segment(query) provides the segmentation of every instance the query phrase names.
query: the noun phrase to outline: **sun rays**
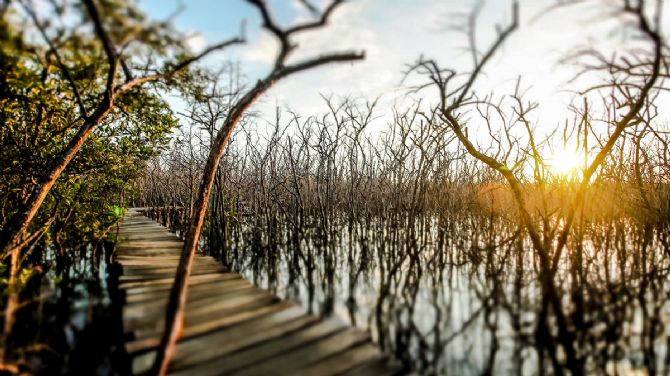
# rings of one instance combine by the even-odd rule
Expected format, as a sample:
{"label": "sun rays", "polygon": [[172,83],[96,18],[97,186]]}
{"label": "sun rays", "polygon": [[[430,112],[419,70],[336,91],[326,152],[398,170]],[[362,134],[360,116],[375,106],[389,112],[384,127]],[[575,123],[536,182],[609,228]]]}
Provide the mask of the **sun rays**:
{"label": "sun rays", "polygon": [[584,162],[583,156],[577,151],[566,148],[558,148],[549,155],[546,160],[546,166],[548,167],[549,171],[552,176],[564,179],[573,179],[581,172]]}

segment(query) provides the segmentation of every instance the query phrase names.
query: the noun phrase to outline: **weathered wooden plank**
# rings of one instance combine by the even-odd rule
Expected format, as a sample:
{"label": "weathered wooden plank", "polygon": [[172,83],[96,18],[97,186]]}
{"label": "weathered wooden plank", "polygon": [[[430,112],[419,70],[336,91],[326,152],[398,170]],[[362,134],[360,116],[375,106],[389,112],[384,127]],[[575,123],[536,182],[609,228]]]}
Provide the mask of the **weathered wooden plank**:
{"label": "weathered wooden plank", "polygon": [[180,240],[175,234],[162,230],[157,231],[131,231],[120,233],[119,236],[124,242],[130,242],[140,240],[152,240],[150,241],[159,240]]}
{"label": "weathered wooden plank", "polygon": [[[161,258],[141,256],[120,255],[117,259],[123,263],[123,267],[124,269],[136,267],[155,266],[178,266],[178,257],[159,257]],[[206,257],[199,257],[194,260],[194,265],[214,265],[221,266],[221,263],[212,258]]]}
{"label": "weathered wooden plank", "polygon": [[[246,320],[266,314],[284,309],[294,304],[285,301],[275,304],[241,312],[195,325],[187,326],[182,335],[182,340],[230,326]],[[140,353],[154,349],[158,345],[160,340],[158,336],[137,340],[130,341],[126,343],[126,349],[129,354],[133,355],[136,353]]]}
{"label": "weathered wooden plank", "polygon": [[128,254],[132,255],[136,253],[145,255],[151,252],[157,252],[163,250],[167,250],[173,252],[179,252],[183,245],[182,241],[178,240],[135,240],[117,247],[117,253],[122,254]]}
{"label": "weathered wooden plank", "polygon": [[[153,260],[149,258],[137,260],[125,260],[123,267],[124,271],[139,270],[143,269],[160,268],[176,268],[178,264],[178,260],[165,260],[161,258],[157,258],[157,260]],[[204,259],[200,260],[196,259],[194,262],[194,266],[203,266],[218,267],[223,268],[222,264],[213,260]]]}
{"label": "weathered wooden plank", "polygon": [[131,245],[125,245],[116,249],[116,253],[120,255],[137,256],[141,255],[154,257],[162,255],[166,255],[179,256],[182,246],[182,242],[174,242],[170,241],[170,242],[159,244],[161,242],[146,242],[146,244]]}
{"label": "weathered wooden plank", "polygon": [[[123,283],[121,287],[127,289],[144,286],[158,286],[165,285],[169,288],[173,281],[173,277],[168,277],[159,279],[144,281],[131,281]],[[190,278],[189,283],[194,282],[198,282],[215,280],[220,279],[226,279],[225,274],[219,273],[211,273],[209,274],[195,275]]]}
{"label": "weathered wooden plank", "polygon": [[137,261],[140,262],[151,262],[149,261],[158,262],[178,262],[180,257],[179,253],[174,254],[170,255],[163,255],[159,257],[154,256],[150,253],[143,253],[127,254],[124,252],[118,252],[117,255],[117,261],[123,265],[127,262]]}
{"label": "weathered wooden plank", "polygon": [[[187,315],[203,314],[213,309],[226,308],[230,308],[241,302],[247,302],[266,297],[272,297],[272,295],[257,289],[250,285],[242,285],[242,286],[228,290],[219,293],[207,291],[199,298],[195,297],[188,301]],[[138,303],[128,304],[124,307],[124,320],[127,324],[132,325],[154,320],[152,316],[161,316],[164,312],[167,301],[167,295],[165,298],[158,300],[143,301]]]}
{"label": "weathered wooden plank", "polygon": [[[177,348],[176,356],[171,366],[173,372],[197,365],[202,362],[207,362],[222,356],[281,336],[292,331],[298,330],[319,320],[315,315],[306,315],[301,307],[292,307],[286,309],[243,322],[231,327],[205,334],[205,335],[182,341]],[[133,370],[140,373],[148,370],[155,357],[155,351],[137,356],[133,360]]]}
{"label": "weathered wooden plank", "polygon": [[[124,269],[124,274],[119,279],[121,283],[127,282],[152,280],[167,278],[173,278],[176,270],[176,268],[147,268],[142,270],[138,273],[134,272],[131,267],[126,275],[126,269]],[[207,265],[195,269],[192,274],[193,275],[211,274],[227,272],[227,269],[220,265],[215,266]]]}
{"label": "weathered wooden plank", "polygon": [[204,375],[209,375],[232,374],[236,371],[240,371],[264,360],[272,358],[288,352],[293,349],[303,346],[310,347],[311,344],[318,340],[328,336],[345,330],[346,326],[340,320],[325,320],[299,331],[291,333],[278,339],[266,342],[258,346],[256,346],[224,356],[220,357],[208,362],[203,362],[191,367],[173,371],[175,375],[189,375],[193,374]]}
{"label": "weathered wooden plank", "polygon": [[[225,291],[235,290],[249,286],[249,282],[236,275],[231,275],[238,278],[232,278],[228,280],[207,282],[199,284],[193,285],[189,288],[189,299],[196,299],[200,297],[210,296],[213,294],[221,293]],[[150,289],[143,292],[137,292],[126,295],[126,302],[128,305],[137,304],[152,304],[156,301],[159,300],[166,304],[168,295],[169,289]]]}
{"label": "weathered wooden plank", "polygon": [[300,369],[296,372],[302,376],[320,376],[337,375],[354,369],[369,362],[374,362],[383,358],[378,348],[371,343],[367,342],[344,351],[321,361],[313,363]]}
{"label": "weathered wooden plank", "polygon": [[[211,325],[223,318],[230,317],[257,309],[276,304],[281,301],[276,297],[266,293],[259,293],[247,290],[236,296],[226,299],[215,299],[199,300],[191,302],[187,307],[185,315],[185,325],[187,329],[199,328],[204,326],[206,328],[216,328],[217,326]],[[128,316],[124,321],[124,326],[134,334],[136,339],[141,339],[159,336],[164,327],[164,314],[152,315],[143,310],[133,314],[124,310],[124,316]]]}
{"label": "weathered wooden plank", "polygon": [[206,361],[280,337],[313,324],[320,320],[316,315],[306,315],[301,307],[294,306],[283,310],[259,317],[226,329],[208,334],[181,344],[179,348],[173,366],[175,370],[186,366]]}
{"label": "weathered wooden plank", "polygon": [[370,340],[369,334],[361,331],[352,329],[347,329],[329,336],[322,338],[308,346],[303,346],[293,351],[282,353],[280,357],[274,357],[265,361],[259,362],[231,374],[243,376],[275,374],[294,374],[299,369],[305,366],[328,357],[329,355],[338,353],[351,347]]}
{"label": "weathered wooden plank", "polygon": [[339,374],[342,376],[363,376],[376,375],[391,376],[404,374],[403,369],[398,363],[392,360],[387,356],[382,357],[382,358],[362,364],[350,370]]}
{"label": "weathered wooden plank", "polygon": [[[188,280],[190,288],[194,288],[201,285],[206,285],[226,282],[232,280],[242,279],[242,277],[233,273],[222,273],[224,274],[201,276],[196,277],[208,277],[206,278],[192,278]],[[152,284],[141,286],[143,285],[127,288],[125,288],[126,296],[127,298],[135,294],[141,294],[154,292],[160,294],[167,293],[172,285],[162,283],[164,284]],[[128,284],[123,285],[127,286]]]}
{"label": "weathered wooden plank", "polygon": [[150,220],[147,222],[144,221],[140,222],[135,222],[126,224],[120,229],[119,233],[124,233],[129,232],[136,231],[140,229],[153,228],[160,229],[167,232],[167,229],[156,222]]}

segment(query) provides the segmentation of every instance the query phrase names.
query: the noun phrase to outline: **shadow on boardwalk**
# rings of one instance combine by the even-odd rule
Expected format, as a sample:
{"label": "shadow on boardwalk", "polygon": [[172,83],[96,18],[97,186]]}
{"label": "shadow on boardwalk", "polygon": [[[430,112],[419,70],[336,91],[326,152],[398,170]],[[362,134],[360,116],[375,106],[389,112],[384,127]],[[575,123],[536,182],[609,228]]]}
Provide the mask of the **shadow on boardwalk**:
{"label": "shadow on boardwalk", "polygon": [[[187,305],[185,328],[170,370],[171,374],[190,375],[265,375],[276,374],[325,375],[393,375],[402,373],[402,369],[372,343],[368,333],[349,327],[337,318],[323,318],[308,314],[294,302],[281,299],[253,285],[237,274],[230,272],[212,257],[197,256],[192,277],[189,282],[189,299]],[[116,250],[116,259],[123,269],[119,287],[125,294],[123,321],[127,351],[131,357],[133,374],[143,374],[151,367],[163,328],[166,303],[183,242],[164,227],[145,217],[136,209],[131,209],[119,228],[119,240]]]}

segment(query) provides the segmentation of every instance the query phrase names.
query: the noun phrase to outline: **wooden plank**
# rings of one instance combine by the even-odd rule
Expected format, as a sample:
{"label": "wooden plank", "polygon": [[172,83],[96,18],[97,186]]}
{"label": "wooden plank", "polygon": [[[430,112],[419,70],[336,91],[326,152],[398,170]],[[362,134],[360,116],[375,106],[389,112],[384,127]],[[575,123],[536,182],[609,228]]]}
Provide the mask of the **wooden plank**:
{"label": "wooden plank", "polygon": [[313,363],[300,369],[296,372],[302,376],[317,376],[338,375],[344,372],[349,371],[369,362],[374,362],[383,358],[378,348],[371,343],[367,342],[344,351],[319,362]]}
{"label": "wooden plank", "polygon": [[[181,339],[182,340],[223,328],[269,313],[278,311],[287,308],[293,304],[289,302],[282,302],[275,304],[241,312],[225,317],[221,317],[217,319],[191,326],[186,328],[183,333]],[[129,354],[141,353],[146,351],[153,350],[158,345],[160,340],[158,336],[137,340],[133,340],[126,343],[126,349]]]}
{"label": "wooden plank", "polygon": [[119,237],[125,242],[132,242],[138,240],[152,240],[150,241],[159,240],[180,240],[176,235],[167,231],[160,230],[158,231],[140,231],[126,232],[120,233]]}
{"label": "wooden plank", "polygon": [[338,353],[358,344],[369,341],[370,337],[367,333],[357,330],[351,329],[347,329],[329,336],[322,338],[308,346],[303,346],[293,351],[287,352],[283,352],[280,357],[274,357],[265,361],[256,363],[236,372],[231,373],[236,375],[243,376],[275,374],[294,374],[299,369],[305,366],[328,357],[330,355]]}
{"label": "wooden plank", "polygon": [[220,357],[208,362],[202,362],[192,367],[179,370],[175,370],[172,374],[177,375],[190,375],[194,374],[203,375],[209,375],[232,374],[236,371],[240,371],[253,365],[261,361],[275,357],[293,349],[303,346],[309,347],[310,344],[323,338],[341,331],[345,330],[345,326],[340,320],[325,320],[297,332],[291,333],[276,340],[271,341],[225,356]]}
{"label": "wooden plank", "polygon": [[[194,366],[202,362],[210,361],[227,354],[273,339],[315,323],[319,318],[313,315],[305,315],[303,309],[298,307],[291,307],[286,309],[246,321],[240,324],[180,342],[177,349],[175,358],[170,368],[172,372]],[[138,356],[133,359],[133,369],[137,374],[147,371],[155,358],[155,352],[149,352]]]}
{"label": "wooden plank", "polygon": [[[269,306],[277,304],[280,300],[277,297],[267,294],[258,293],[254,295],[248,292],[244,292],[238,296],[227,299],[211,299],[194,301],[187,307],[185,315],[185,324],[187,329],[202,328],[200,327],[215,329],[219,325],[214,325],[218,319],[222,319]],[[142,339],[149,338],[160,335],[164,327],[164,316],[163,312],[165,307],[161,306],[162,310],[155,311],[151,313],[146,313],[146,311],[140,311],[133,316],[124,310],[124,316],[130,316],[124,320],[124,326],[135,334],[135,339]],[[197,333],[204,333],[204,329],[200,329]],[[151,314],[158,311],[158,314]]]}
{"label": "wooden plank", "polygon": [[[134,272],[130,269],[128,274],[125,274],[126,270],[124,267],[124,274],[119,279],[120,283],[137,281],[154,280],[168,278],[174,278],[176,268],[145,268],[139,272]],[[215,266],[207,265],[199,268],[193,268],[195,269],[192,273],[193,276],[207,274],[225,273],[227,269],[220,265]]]}
{"label": "wooden plank", "polygon": [[121,246],[117,246],[117,253],[122,254],[141,254],[146,255],[152,252],[156,252],[166,250],[179,253],[183,245],[182,241],[175,240],[147,241],[136,240],[136,241],[125,243]]}
{"label": "wooden plank", "polygon": [[172,369],[178,369],[190,365],[214,359],[224,355],[268,341],[314,324],[321,319],[316,316],[305,314],[302,308],[295,306],[286,309],[262,316],[234,326],[182,343],[179,348]]}
{"label": "wooden plank", "polygon": [[[199,277],[208,277],[206,278],[190,278],[188,282],[191,289],[197,286],[221,283],[232,280],[242,279],[242,277],[233,273],[221,273],[216,275],[196,276]],[[125,288],[126,297],[138,294],[152,293],[153,292],[160,294],[167,293],[172,286],[169,284],[154,284],[156,283],[142,286],[133,286]],[[129,285],[128,283],[123,286]]]}
{"label": "wooden plank", "polygon": [[342,376],[363,376],[374,375],[391,376],[405,374],[402,367],[396,362],[391,360],[386,356],[374,361],[364,363],[350,370],[339,374]]}
{"label": "wooden plank", "polygon": [[[125,255],[118,258],[123,264],[124,270],[135,267],[156,266],[177,266],[179,259],[176,257],[172,258],[162,257],[161,258],[141,256],[135,256]],[[194,260],[194,265],[212,265],[223,266],[213,258],[199,257]]]}
{"label": "wooden plank", "polygon": [[167,250],[180,252],[184,243],[180,240],[170,239],[166,237],[162,238],[152,239],[137,239],[129,241],[118,248],[118,253],[137,253],[146,254],[145,251],[156,251]]}
{"label": "wooden plank", "polygon": [[[121,287],[128,289],[136,287],[149,286],[165,286],[170,287],[174,279],[170,277],[158,279],[145,281],[131,281],[122,283]],[[195,275],[190,278],[189,283],[195,282],[210,281],[220,279],[226,279],[231,277],[227,277],[225,273],[211,273],[209,274]]]}
{"label": "wooden plank", "polygon": [[[221,281],[219,280],[193,285],[189,288],[189,298],[196,298],[200,296],[209,296],[214,293],[228,291],[228,289],[238,289],[243,287],[250,286],[249,282],[238,276],[233,274],[236,278]],[[169,291],[169,289],[150,289],[143,292],[136,292],[131,294],[127,294],[125,299],[126,303],[130,305],[134,304],[149,303],[158,300],[160,300],[166,303]]]}
{"label": "wooden plank", "polygon": [[[264,297],[272,297],[272,295],[257,289],[250,285],[242,285],[240,287],[217,293],[218,292],[205,291],[202,297],[195,295],[192,299],[188,300],[187,315],[203,314],[214,309],[221,309],[234,307],[234,305],[255,300]],[[139,324],[146,321],[154,321],[153,316],[161,316],[164,312],[167,302],[167,293],[163,299],[144,301],[138,303],[128,304],[124,307],[124,320],[127,324],[132,325]]]}
{"label": "wooden plank", "polygon": [[[159,268],[175,269],[178,264],[178,260],[165,260],[159,259],[157,260],[135,260],[126,262],[123,266],[124,273],[132,271],[138,271],[140,272],[144,270],[148,271]],[[194,262],[194,266],[207,267],[216,267],[225,269],[223,265],[213,260],[196,260]]]}

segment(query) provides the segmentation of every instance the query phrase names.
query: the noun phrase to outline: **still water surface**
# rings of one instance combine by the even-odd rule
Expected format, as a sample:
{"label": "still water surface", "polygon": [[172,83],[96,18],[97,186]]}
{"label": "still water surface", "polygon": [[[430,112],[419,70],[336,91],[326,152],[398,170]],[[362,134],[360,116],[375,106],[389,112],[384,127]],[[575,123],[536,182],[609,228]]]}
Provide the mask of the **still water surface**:
{"label": "still water surface", "polygon": [[[670,232],[668,228],[621,221],[585,224],[574,234],[558,270],[552,280],[562,305],[563,326],[544,298],[539,281],[542,277],[536,255],[517,227],[509,225],[499,218],[476,215],[457,215],[444,219],[373,218],[327,229],[306,226],[296,232],[293,227],[277,225],[273,228],[241,225],[232,231],[233,247],[227,251],[234,268],[258,284],[286,297],[297,299],[314,313],[339,315],[358,327],[369,329],[377,342],[403,362],[408,369],[427,375],[532,375],[553,374],[578,369],[587,374],[668,374],[670,367],[669,341],[670,301]],[[578,365],[567,363],[564,350],[567,345],[574,348]]]}

